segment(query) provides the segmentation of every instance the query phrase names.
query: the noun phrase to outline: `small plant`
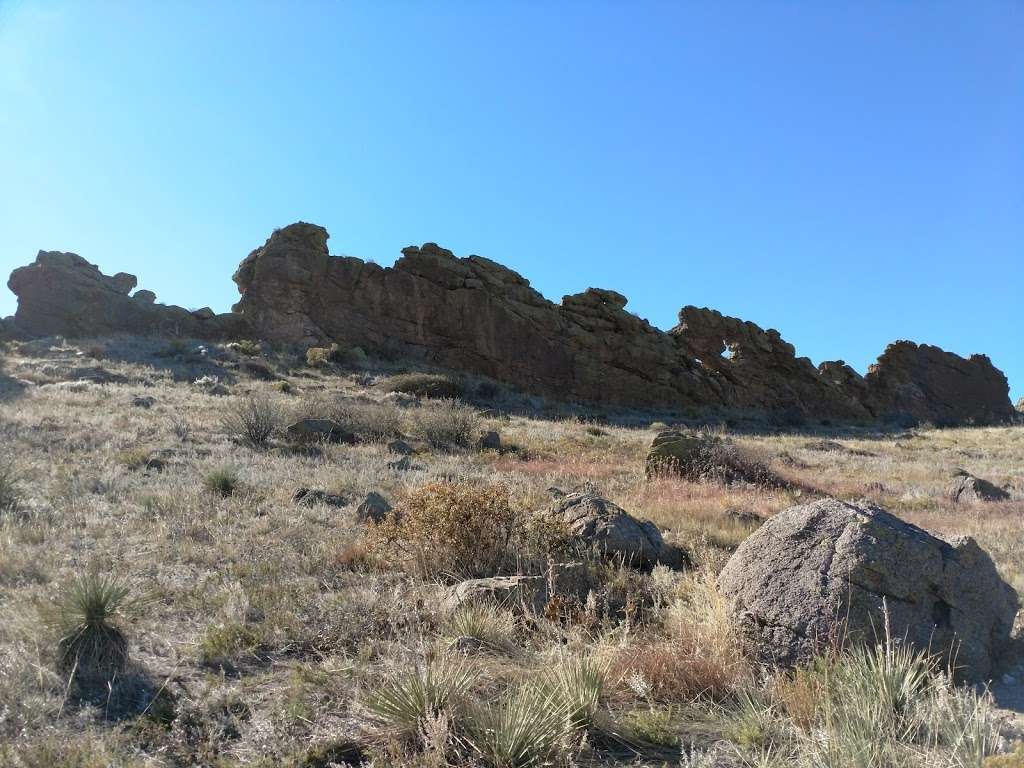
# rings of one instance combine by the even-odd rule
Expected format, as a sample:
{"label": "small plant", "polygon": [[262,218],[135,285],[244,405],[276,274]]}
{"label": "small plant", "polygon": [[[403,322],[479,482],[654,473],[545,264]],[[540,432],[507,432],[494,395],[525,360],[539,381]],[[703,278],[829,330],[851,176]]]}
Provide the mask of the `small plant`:
{"label": "small plant", "polygon": [[333,363],[340,362],[341,354],[340,347],[336,344],[332,344],[328,347],[311,347],[306,350],[305,356],[307,365],[311,367],[324,367]]}
{"label": "small plant", "polygon": [[393,376],[384,383],[384,389],[389,392],[397,392],[414,395],[418,397],[438,399],[457,399],[463,396],[463,389],[460,383],[451,377],[441,374],[419,373],[408,373]]}
{"label": "small plant", "polygon": [[416,669],[398,674],[369,694],[364,702],[367,709],[383,722],[388,729],[405,736],[415,735],[428,719],[435,717],[457,703],[468,691],[474,680],[472,673],[464,665],[448,660],[442,660]]}
{"label": "small plant", "polygon": [[19,480],[19,474],[12,461],[0,462],[0,515],[15,515],[21,504],[23,496]]}
{"label": "small plant", "polygon": [[227,434],[256,448],[265,446],[279,428],[282,421],[281,410],[276,403],[266,396],[260,395],[243,398],[230,405],[222,419],[222,427]]}
{"label": "small plant", "polygon": [[247,625],[235,622],[210,626],[201,640],[199,647],[199,655],[202,663],[209,666],[220,667],[229,667],[233,666],[232,660],[244,654],[252,654],[259,647],[259,639],[255,631]]}
{"label": "small plant", "polygon": [[146,466],[151,456],[150,451],[144,448],[134,447],[121,450],[116,454],[114,458],[117,463],[131,470],[139,469]]}
{"label": "small plant", "polygon": [[175,413],[170,415],[169,419],[172,432],[182,442],[186,442],[191,439],[192,433],[192,425],[184,415]]}
{"label": "small plant", "polygon": [[416,411],[413,418],[415,432],[432,446],[436,448],[467,448],[475,444],[480,428],[480,418],[475,410],[455,400],[443,400],[430,406],[424,406]]}
{"label": "small plant", "polygon": [[566,658],[562,660],[542,681],[540,686],[564,713],[568,726],[573,729],[592,729],[595,725],[600,701],[602,696],[607,667],[587,659]]}
{"label": "small plant", "polygon": [[536,686],[527,684],[514,690],[496,705],[475,707],[466,722],[469,743],[480,761],[490,768],[530,768],[548,764],[570,733],[564,712],[550,694]]}
{"label": "small plant", "polygon": [[203,483],[204,487],[209,491],[225,498],[231,496],[237,489],[239,485],[239,480],[237,472],[231,468],[224,467],[212,470],[205,477]]}
{"label": "small plant", "polygon": [[653,707],[634,711],[628,714],[625,719],[630,734],[634,739],[656,745],[668,747],[675,747],[679,742],[679,737],[672,729],[673,717],[673,710],[670,706],[662,709]]}
{"label": "small plant", "polygon": [[71,582],[64,590],[57,601],[55,625],[61,635],[57,643],[56,664],[58,672],[67,679],[72,679],[87,690],[104,687],[117,676],[123,674],[129,663],[128,639],[115,622],[116,618],[136,604],[129,599],[130,587],[118,578],[109,575],[92,572]]}
{"label": "small plant", "polygon": [[283,394],[291,394],[294,388],[289,381],[285,380],[279,380],[275,385],[276,390]]}
{"label": "small plant", "polygon": [[241,355],[252,357],[256,357],[262,354],[262,347],[259,342],[252,340],[238,340],[228,345],[230,349]]}
{"label": "small plant", "polygon": [[428,577],[475,578],[493,576],[514,567],[516,556],[522,554],[526,531],[522,513],[512,504],[509,489],[503,485],[440,482],[428,484],[412,492],[397,506],[394,514],[369,531],[372,544],[380,550],[399,554],[414,571]]}
{"label": "small plant", "polygon": [[459,607],[450,618],[447,625],[449,633],[456,637],[471,637],[494,649],[501,650],[511,646],[516,627],[515,617],[509,610],[487,603],[468,603]]}

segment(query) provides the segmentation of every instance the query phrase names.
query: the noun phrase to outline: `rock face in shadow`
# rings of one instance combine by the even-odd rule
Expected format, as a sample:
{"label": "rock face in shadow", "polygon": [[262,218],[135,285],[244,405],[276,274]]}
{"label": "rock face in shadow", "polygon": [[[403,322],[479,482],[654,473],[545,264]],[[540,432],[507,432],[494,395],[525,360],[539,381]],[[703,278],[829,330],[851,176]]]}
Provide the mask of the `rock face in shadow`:
{"label": "rock face in shadow", "polygon": [[106,277],[97,267],[74,253],[40,251],[34,263],[13,271],[7,285],[18,297],[18,310],[12,322],[17,332],[32,336],[62,335],[71,337],[96,336],[113,333],[151,334],[185,336],[200,338],[224,338],[239,332],[242,324],[240,318],[231,314],[214,316],[208,311],[191,312],[181,307],[155,304],[155,293],[141,290],[130,296],[137,283],[136,277],[125,272]]}
{"label": "rock face in shadow", "polygon": [[547,300],[516,272],[480,256],[459,257],[433,243],[405,248],[394,267],[386,268],[354,258],[330,256],[325,228],[301,222],[280,229],[244,259],[233,277],[242,296],[230,315],[159,305],[149,290],[129,294],[136,284],[133,275],[104,276],[97,268],[74,254],[41,252],[33,265],[15,270],[8,285],[19,296],[16,330],[31,335],[91,336],[108,333],[176,334],[204,338],[248,337],[304,345],[336,344],[490,377],[532,393],[563,400],[700,413],[711,411],[769,415],[782,425],[798,426],[810,420],[852,423],[898,414],[939,423],[997,423],[1013,417],[1004,378],[983,355],[966,360],[933,348],[899,343],[890,347],[866,378],[839,360],[815,368],[775,331],[691,305],[680,310],[678,326],[666,333],[626,310],[627,299],[616,291],[594,288],[564,297],[559,305]]}
{"label": "rock face in shadow", "polygon": [[898,341],[889,345],[865,376],[868,388],[867,402],[873,413],[880,417],[907,414],[919,420],[932,422],[938,426],[949,426],[964,423],[986,424],[1007,422],[1013,419],[1014,411],[1009,398],[1009,387],[1006,377],[994,366],[986,355],[976,354],[966,359],[933,346],[916,344],[909,341]]}
{"label": "rock face in shadow", "polygon": [[849,503],[826,498],[810,504],[793,507],[771,518],[742,543],[720,574],[720,585],[745,635],[763,659],[786,666],[796,664],[834,643],[871,643],[882,640],[887,626],[891,637],[919,649],[939,653],[955,663],[964,678],[974,681],[989,679],[994,658],[1007,645],[1018,606],[1017,594],[1000,578],[990,557],[969,537],[946,542],[868,502]]}

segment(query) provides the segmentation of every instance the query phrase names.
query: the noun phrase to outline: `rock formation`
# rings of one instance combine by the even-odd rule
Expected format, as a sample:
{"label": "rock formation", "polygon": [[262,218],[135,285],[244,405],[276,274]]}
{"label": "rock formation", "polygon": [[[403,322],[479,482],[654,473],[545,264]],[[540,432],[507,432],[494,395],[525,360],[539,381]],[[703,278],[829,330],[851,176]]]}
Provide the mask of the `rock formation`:
{"label": "rock formation", "polygon": [[865,501],[854,504],[826,498],[807,505],[793,507],[769,519],[742,544],[720,574],[720,584],[746,636],[765,660],[789,666],[807,658],[824,642],[873,642],[883,638],[886,626],[892,638],[942,654],[953,660],[968,680],[985,680],[991,674],[993,658],[1007,644],[1019,603],[1015,591],[1000,578],[990,558],[969,537],[946,542]]}
{"label": "rock formation", "polygon": [[13,331],[29,335],[93,336],[113,332],[173,334],[213,339],[252,337],[287,343],[364,350],[495,378],[526,391],[556,398],[628,407],[650,407],[699,414],[709,411],[770,415],[779,423],[796,425],[811,420],[848,423],[897,416],[942,423],[998,423],[1013,417],[1005,379],[984,355],[964,359],[937,349],[900,342],[890,346],[865,378],[839,360],[815,367],[776,332],[706,309],[687,306],[679,312],[679,324],[667,334],[625,310],[627,299],[616,291],[593,288],[550,303],[516,272],[480,256],[458,257],[433,243],[406,248],[394,267],[386,268],[354,258],[330,256],[325,228],[301,222],[280,229],[244,259],[233,277],[242,296],[230,315],[158,305],[151,291],[130,292],[137,282],[132,275],[103,276],[97,268],[74,254],[41,251],[34,264],[14,271],[8,284],[20,300]]}
{"label": "rock formation", "polygon": [[198,338],[228,338],[242,328],[239,318],[230,314],[214,316],[208,311],[191,312],[181,307],[156,304],[154,292],[142,290],[130,295],[137,283],[136,276],[121,272],[111,277],[102,274],[99,268],[74,253],[40,251],[32,265],[13,270],[7,286],[19,297],[18,309],[13,321],[16,331],[33,336],[62,335],[72,337],[99,336],[117,332],[182,336]]}

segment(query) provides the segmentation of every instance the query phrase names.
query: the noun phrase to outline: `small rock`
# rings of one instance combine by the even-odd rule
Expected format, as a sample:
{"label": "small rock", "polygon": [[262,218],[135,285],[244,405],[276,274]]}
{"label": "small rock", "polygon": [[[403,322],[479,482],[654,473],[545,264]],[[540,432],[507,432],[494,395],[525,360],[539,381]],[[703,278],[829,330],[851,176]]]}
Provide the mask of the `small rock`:
{"label": "small rock", "polygon": [[447,652],[451,654],[472,655],[487,650],[487,644],[482,640],[472,636],[464,635],[456,638],[448,645]]}
{"label": "small rock", "polygon": [[387,450],[391,453],[403,456],[409,456],[415,453],[414,448],[404,440],[396,439],[387,444]]}
{"label": "small rock", "polygon": [[292,497],[292,502],[297,505],[302,506],[310,506],[321,504],[333,507],[343,507],[348,505],[348,499],[340,495],[327,492],[327,491],[302,487],[296,490]]}
{"label": "small rock", "polygon": [[1007,491],[986,480],[974,476],[962,469],[958,469],[954,474],[947,493],[948,497],[955,503],[967,503],[1001,501],[1009,499],[1010,495]]}
{"label": "small rock", "polygon": [[166,463],[160,458],[156,457],[152,457],[147,460],[145,467],[147,471],[161,472],[166,468]]}
{"label": "small rock", "polygon": [[498,432],[491,430],[482,434],[478,440],[478,449],[483,450],[500,451],[502,446],[501,438]]}
{"label": "small rock", "polygon": [[409,471],[412,467],[412,463],[409,456],[404,456],[398,460],[387,462],[387,468],[397,471]]}
{"label": "small rock", "polygon": [[385,498],[379,494],[371,491],[358,506],[356,510],[357,521],[365,523],[371,522],[375,524],[382,522],[388,513],[393,509]]}
{"label": "small rock", "polygon": [[151,408],[156,402],[155,398],[151,396],[138,396],[132,399],[132,406],[147,409]]}
{"label": "small rock", "polygon": [[723,516],[731,520],[745,525],[758,526],[764,522],[764,518],[756,513],[746,510],[730,507],[723,511]]}

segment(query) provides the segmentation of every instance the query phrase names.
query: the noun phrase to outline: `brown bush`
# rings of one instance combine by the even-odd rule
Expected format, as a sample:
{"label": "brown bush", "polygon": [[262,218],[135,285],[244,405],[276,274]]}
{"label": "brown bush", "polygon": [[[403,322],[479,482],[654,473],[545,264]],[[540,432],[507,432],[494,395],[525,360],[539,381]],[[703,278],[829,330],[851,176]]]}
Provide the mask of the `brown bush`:
{"label": "brown bush", "polygon": [[384,384],[385,390],[391,392],[399,392],[425,398],[446,399],[457,399],[463,396],[463,389],[461,384],[451,377],[441,374],[419,373],[409,373],[392,376]]}
{"label": "brown bush", "polygon": [[443,577],[453,579],[489,577],[514,570],[517,555],[524,547],[528,531],[525,522],[525,514],[512,503],[509,489],[501,484],[482,484],[438,482],[425,485],[409,494],[386,520],[370,531],[371,545],[378,554],[399,558],[411,570],[424,577]]}

